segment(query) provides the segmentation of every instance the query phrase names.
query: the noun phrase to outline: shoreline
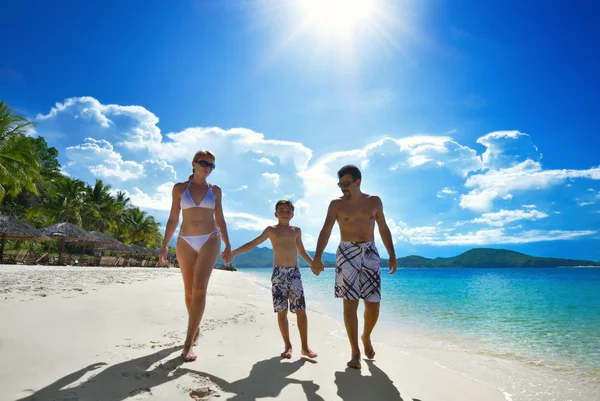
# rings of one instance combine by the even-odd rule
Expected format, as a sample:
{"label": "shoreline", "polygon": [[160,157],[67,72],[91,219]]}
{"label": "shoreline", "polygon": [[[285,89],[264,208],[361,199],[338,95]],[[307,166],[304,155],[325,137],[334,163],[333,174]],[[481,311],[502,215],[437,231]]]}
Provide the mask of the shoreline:
{"label": "shoreline", "polygon": [[[393,322],[385,316],[382,302],[382,312],[373,334],[373,345],[392,347],[435,364],[443,368],[495,388],[503,393],[507,401],[550,399],[556,396],[571,400],[592,401],[600,400],[600,375],[591,368],[585,369],[578,367],[567,372],[564,367],[570,365],[572,361],[561,359],[562,364],[557,366],[539,363],[535,358],[522,356],[509,351],[503,352],[486,349],[486,345],[478,340],[425,327],[415,327],[402,321]],[[316,295],[307,302],[307,308],[310,312],[327,316],[339,326],[339,330],[331,334],[341,339],[347,344],[341,304],[337,305],[333,302],[341,300]],[[261,277],[243,269],[239,269],[253,283],[270,294],[269,286]],[[362,313],[364,309],[361,304],[358,311],[360,328],[362,324]],[[532,388],[539,393],[531,394]],[[518,377],[528,377],[525,381]]]}
{"label": "shoreline", "polygon": [[[0,400],[67,399],[139,400],[143,399],[172,400],[250,400],[261,399],[358,401],[362,399],[444,401],[498,401],[545,400],[549,398],[517,398],[509,390],[502,393],[499,388],[471,378],[436,361],[443,359],[444,351],[429,349],[430,355],[423,355],[416,344],[406,344],[402,348],[388,343],[388,337],[394,335],[379,327],[375,330],[373,340],[377,353],[375,361],[364,360],[361,372],[344,367],[350,352],[341,322],[334,316],[309,308],[309,346],[320,355],[315,362],[299,357],[299,340],[295,317],[290,316],[290,332],[295,354],[291,360],[281,360],[282,344],[271,302],[270,290],[238,272],[214,270],[211,280],[196,363],[182,364],[179,357],[187,320],[183,299],[181,275],[178,269],[120,269],[65,267],[32,269],[28,266],[13,266],[0,272],[0,280],[19,280],[0,296],[0,318],[7,323],[0,333],[0,359],[11,362],[0,365]],[[40,284],[49,280],[55,285],[54,291],[44,297],[36,295],[45,291]],[[379,398],[373,398],[372,388],[379,388]],[[590,397],[573,399],[591,401]]]}

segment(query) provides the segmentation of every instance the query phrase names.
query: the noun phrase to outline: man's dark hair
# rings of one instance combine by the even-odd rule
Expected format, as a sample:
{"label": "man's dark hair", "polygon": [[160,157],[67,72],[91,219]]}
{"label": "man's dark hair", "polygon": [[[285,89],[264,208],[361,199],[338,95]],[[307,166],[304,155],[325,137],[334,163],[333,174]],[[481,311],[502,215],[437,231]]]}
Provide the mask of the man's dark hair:
{"label": "man's dark hair", "polygon": [[275,206],[275,211],[277,212],[278,207],[284,205],[286,205],[290,207],[292,212],[294,212],[294,207],[293,203],[289,200],[285,199],[278,201]]}
{"label": "man's dark hair", "polygon": [[360,170],[354,165],[344,165],[338,172],[338,178],[341,178],[340,179],[344,176],[348,174],[352,176],[353,181],[356,181],[362,178],[362,176]]}

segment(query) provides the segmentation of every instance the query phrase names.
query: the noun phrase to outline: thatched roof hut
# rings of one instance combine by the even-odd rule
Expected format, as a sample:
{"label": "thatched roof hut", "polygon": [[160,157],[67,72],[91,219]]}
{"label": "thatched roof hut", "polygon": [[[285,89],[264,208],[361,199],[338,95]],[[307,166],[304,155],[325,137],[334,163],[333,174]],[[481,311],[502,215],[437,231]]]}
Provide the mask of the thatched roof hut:
{"label": "thatched roof hut", "polygon": [[91,231],[87,233],[91,236],[91,239],[85,238],[81,239],[67,240],[67,241],[74,245],[116,245],[121,244],[119,241],[102,232],[96,231]]}
{"label": "thatched roof hut", "polygon": [[50,239],[40,230],[23,221],[19,220],[13,216],[0,216],[0,235],[4,238],[9,240],[22,239],[45,241]]}
{"label": "thatched roof hut", "polygon": [[95,249],[104,251],[108,251],[122,253],[127,253],[132,254],[137,252],[129,246],[124,244],[120,242],[117,242],[119,243],[108,245],[102,245],[95,248]]}
{"label": "thatched roof hut", "polygon": [[2,260],[5,247],[5,240],[25,240],[46,241],[51,239],[42,232],[29,224],[18,219],[13,216],[0,216],[0,234],[1,238],[0,253],[0,260]]}
{"label": "thatched roof hut", "polygon": [[150,255],[153,253],[152,250],[149,249],[136,244],[129,244],[128,246],[132,248],[136,253],[146,255]]}
{"label": "thatched roof hut", "polygon": [[84,239],[92,241],[94,238],[90,233],[75,225],[67,222],[62,222],[40,229],[44,234],[51,237],[61,237],[65,239],[71,239],[73,240],[78,239],[82,240]]}
{"label": "thatched roof hut", "polygon": [[66,240],[87,240],[89,243],[95,241],[94,237],[88,232],[77,226],[67,222],[62,222],[40,229],[44,234],[50,237],[61,237],[61,243],[59,253],[59,261],[61,257],[64,250],[64,245]]}

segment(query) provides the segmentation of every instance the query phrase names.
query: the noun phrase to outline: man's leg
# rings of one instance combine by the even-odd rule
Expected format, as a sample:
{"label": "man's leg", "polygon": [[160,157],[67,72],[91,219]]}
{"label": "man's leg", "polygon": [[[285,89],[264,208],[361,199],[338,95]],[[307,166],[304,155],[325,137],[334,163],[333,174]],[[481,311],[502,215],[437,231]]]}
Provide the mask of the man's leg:
{"label": "man's leg", "polygon": [[284,348],[285,346],[284,352],[281,353],[281,357],[285,358],[290,359],[292,354],[292,346],[290,341],[289,332],[289,326],[287,316],[287,310],[285,310],[277,313],[278,317],[278,323],[279,327],[284,343]]}
{"label": "man's leg", "polygon": [[371,334],[377,322],[379,314],[380,306],[380,302],[370,302],[365,300],[364,303],[365,307],[364,318],[364,330],[362,338],[365,354],[369,359],[373,359],[375,355],[375,352],[372,346],[371,341]]}
{"label": "man's leg", "polygon": [[358,343],[358,321],[357,312],[359,301],[357,300],[350,300],[344,299],[344,321],[351,348],[351,359],[346,365],[353,368],[360,368],[360,351]]}

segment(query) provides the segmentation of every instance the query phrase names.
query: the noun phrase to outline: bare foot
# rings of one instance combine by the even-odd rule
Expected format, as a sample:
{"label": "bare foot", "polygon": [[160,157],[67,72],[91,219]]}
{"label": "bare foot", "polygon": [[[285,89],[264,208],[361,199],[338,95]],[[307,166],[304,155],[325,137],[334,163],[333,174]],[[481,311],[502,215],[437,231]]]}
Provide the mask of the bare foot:
{"label": "bare foot", "polygon": [[193,350],[193,346],[192,346],[185,344],[181,355],[184,361],[187,362],[195,361],[197,357],[194,352]]}
{"label": "bare foot", "polygon": [[199,333],[200,335],[199,328],[198,331],[197,331],[193,341],[193,346],[196,346],[198,343]]}
{"label": "bare foot", "polygon": [[357,355],[352,355],[352,357],[351,359],[347,364],[348,367],[356,369],[361,369],[360,354],[355,354]]}
{"label": "bare foot", "polygon": [[318,355],[311,350],[307,347],[306,347],[301,350],[302,355],[303,355],[309,358],[316,358]]}
{"label": "bare foot", "polygon": [[290,346],[291,347],[286,347],[286,349],[280,354],[282,358],[291,359],[292,353],[292,347]]}
{"label": "bare foot", "polygon": [[364,334],[361,338],[363,342],[365,355],[366,355],[368,359],[373,359],[375,356],[375,352],[371,343],[370,339],[369,339],[365,341]]}

